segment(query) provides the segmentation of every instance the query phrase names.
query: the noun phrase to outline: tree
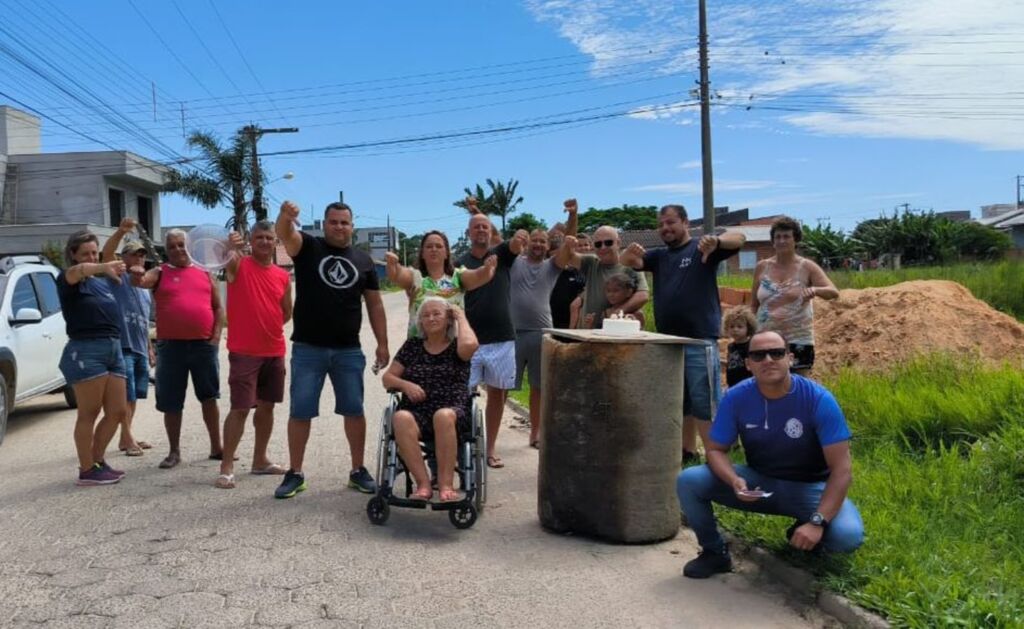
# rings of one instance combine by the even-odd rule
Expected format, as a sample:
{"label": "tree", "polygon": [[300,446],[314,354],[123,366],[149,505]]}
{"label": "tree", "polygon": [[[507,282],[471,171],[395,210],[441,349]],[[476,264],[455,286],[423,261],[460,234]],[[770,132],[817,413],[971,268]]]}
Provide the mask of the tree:
{"label": "tree", "polygon": [[451,256],[453,260],[460,258],[470,252],[470,242],[465,234],[461,234],[456,242],[451,245]]}
{"label": "tree", "polygon": [[508,223],[507,229],[503,233],[504,238],[508,238],[517,231],[521,229],[531,233],[536,229],[548,230],[548,226],[545,222],[532,214],[527,212],[519,215],[511,219]]}
{"label": "tree", "polygon": [[[514,179],[510,179],[507,184],[487,178],[486,183],[491,192],[485,194],[483,187],[476,183],[475,190],[468,187],[464,189],[466,196],[474,196],[477,200],[477,205],[480,211],[489,216],[500,216],[502,233],[506,232],[506,220],[510,214],[514,212],[519,204],[523,202],[524,198],[516,195],[519,182]],[[468,209],[464,198],[454,202],[453,205]]]}
{"label": "tree", "polygon": [[625,203],[623,206],[604,209],[589,208],[584,212],[580,213],[578,226],[579,232],[590,232],[603,225],[609,225],[624,230],[657,229],[657,206],[632,206]]}
{"label": "tree", "polygon": [[804,225],[802,229],[803,238],[800,244],[803,253],[814,259],[823,266],[835,266],[840,264],[844,258],[850,257],[853,252],[850,240],[842,230],[834,230],[830,223],[823,226],[811,227]]}
{"label": "tree", "polygon": [[246,199],[251,193],[254,181],[253,173],[258,177],[264,176],[258,165],[254,169],[250,159],[249,140],[241,133],[234,136],[226,147],[211,133],[194,131],[186,141],[190,148],[199,152],[199,162],[204,166],[183,171],[172,169],[163,190],[177,193],[209,209],[224,205],[231,208],[232,216],[226,225],[230,228],[242,232],[247,232],[250,206]]}

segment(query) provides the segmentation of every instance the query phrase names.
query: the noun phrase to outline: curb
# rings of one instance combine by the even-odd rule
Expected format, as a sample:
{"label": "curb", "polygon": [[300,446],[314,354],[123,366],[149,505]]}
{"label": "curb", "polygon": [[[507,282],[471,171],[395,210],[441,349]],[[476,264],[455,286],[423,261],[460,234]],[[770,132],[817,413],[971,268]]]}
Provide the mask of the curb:
{"label": "curb", "polygon": [[792,591],[800,599],[815,605],[824,613],[836,619],[845,626],[867,629],[886,629],[891,626],[885,619],[861,607],[845,597],[830,591],[822,590],[813,575],[809,572],[794,566],[761,547],[754,546],[726,532],[725,537],[733,550],[738,552],[744,559],[749,559],[763,571],[769,574]]}
{"label": "curb", "polygon": [[[752,545],[726,532],[724,535],[734,551],[753,562],[763,571],[769,574],[792,591],[795,596],[808,603],[815,605],[824,613],[834,618],[845,626],[866,629],[886,629],[891,626],[884,618],[866,610],[845,597],[830,591],[822,591],[813,575],[809,572],[793,566],[765,549]],[[516,413],[529,417],[529,410],[509,397],[506,401],[506,407]]]}

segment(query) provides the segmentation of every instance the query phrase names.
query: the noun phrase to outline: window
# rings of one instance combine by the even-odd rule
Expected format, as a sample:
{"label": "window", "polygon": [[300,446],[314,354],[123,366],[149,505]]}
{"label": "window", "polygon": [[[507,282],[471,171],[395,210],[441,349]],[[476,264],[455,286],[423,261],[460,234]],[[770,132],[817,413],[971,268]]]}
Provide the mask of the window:
{"label": "window", "polygon": [[123,191],[112,188],[108,189],[108,195],[110,218],[110,225],[115,227],[119,225],[121,221],[124,217],[125,195]]}
{"label": "window", "polygon": [[38,302],[33,284],[29,275],[24,275],[18,281],[12,296],[11,313],[14,317],[22,308],[29,308],[41,310]]}
{"label": "window", "polygon": [[751,270],[755,268],[757,263],[757,251],[739,251],[739,270]]}
{"label": "window", "polygon": [[46,317],[61,311],[61,307],[55,278],[52,274],[45,272],[36,272],[31,275],[35,282],[37,292],[41,300],[43,307],[43,316]]}
{"label": "window", "polygon": [[152,236],[152,199],[148,197],[138,196],[137,198],[138,222],[148,235]]}

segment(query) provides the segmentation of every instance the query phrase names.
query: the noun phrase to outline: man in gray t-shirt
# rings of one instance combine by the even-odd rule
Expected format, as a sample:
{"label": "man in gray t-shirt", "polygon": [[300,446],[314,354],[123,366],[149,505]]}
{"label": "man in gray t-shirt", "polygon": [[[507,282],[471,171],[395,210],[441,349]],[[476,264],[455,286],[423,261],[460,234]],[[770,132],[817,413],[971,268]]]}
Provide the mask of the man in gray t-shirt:
{"label": "man in gray t-shirt", "polygon": [[568,235],[557,253],[553,258],[546,258],[548,249],[548,233],[538,228],[530,236],[526,254],[517,257],[510,270],[510,295],[511,315],[516,337],[516,380],[515,389],[521,389],[524,371],[528,371],[530,390],[530,446],[537,447],[539,442],[541,369],[540,364],[543,329],[552,327],[552,317],[550,307],[550,295],[559,276],[575,249],[576,239]]}

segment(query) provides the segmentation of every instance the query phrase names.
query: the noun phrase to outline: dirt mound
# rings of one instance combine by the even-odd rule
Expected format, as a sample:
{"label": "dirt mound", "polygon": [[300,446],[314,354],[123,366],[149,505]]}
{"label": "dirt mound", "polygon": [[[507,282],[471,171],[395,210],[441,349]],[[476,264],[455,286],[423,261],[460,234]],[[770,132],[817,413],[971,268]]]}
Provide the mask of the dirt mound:
{"label": "dirt mound", "polygon": [[869,371],[883,370],[918,355],[939,351],[975,356],[989,362],[1010,361],[1019,364],[1024,363],[1024,325],[977,299],[963,285],[948,281],[931,280],[906,282],[887,287],[856,290],[842,290],[838,299],[830,302],[815,300],[815,374],[834,372],[846,365]]}

